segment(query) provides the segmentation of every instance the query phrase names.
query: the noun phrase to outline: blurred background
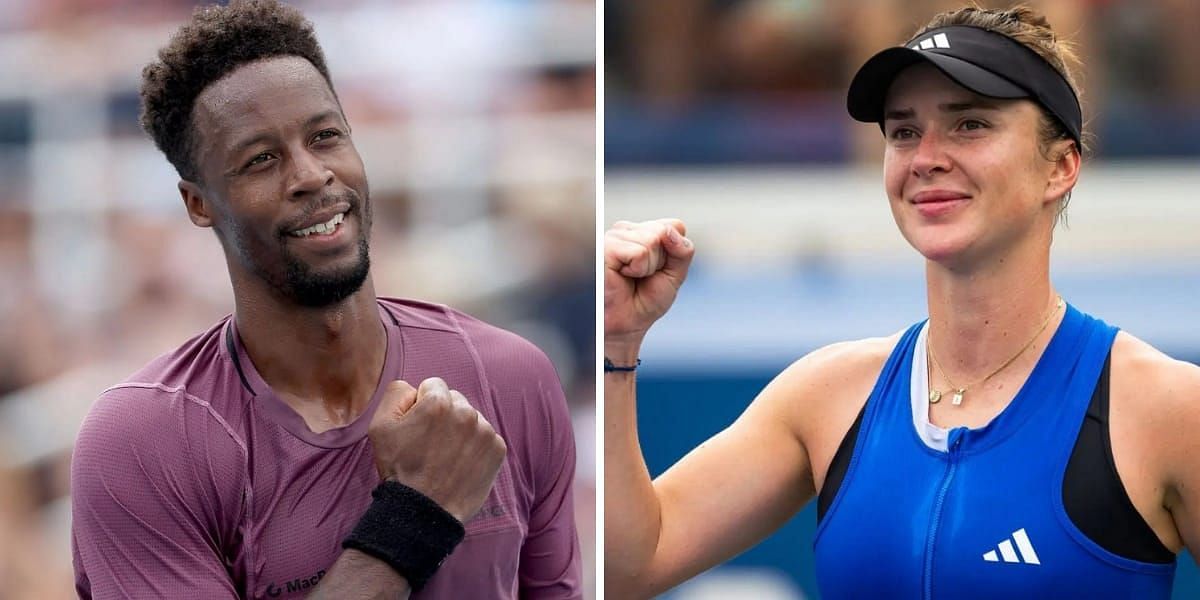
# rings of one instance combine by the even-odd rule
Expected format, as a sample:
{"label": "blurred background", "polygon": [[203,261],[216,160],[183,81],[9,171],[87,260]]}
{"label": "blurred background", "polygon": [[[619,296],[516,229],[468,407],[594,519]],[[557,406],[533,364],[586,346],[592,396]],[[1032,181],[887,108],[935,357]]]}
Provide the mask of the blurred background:
{"label": "blurred background", "polygon": [[[176,189],[177,175],[137,126],[139,73],[199,2],[114,0],[0,0],[0,278],[0,376],[0,599],[73,598],[69,530],[68,465],[73,439],[83,416],[98,393],[229,313],[234,305],[222,253],[213,233],[190,225]],[[596,4],[591,0],[321,1],[294,1],[313,20],[370,179],[376,217],[372,248],[376,290],[381,294],[443,302],[523,335],[541,347],[554,361],[570,400],[579,452],[576,507],[589,597],[594,597],[595,458],[595,80]]]}
{"label": "blurred background", "polygon": [[[904,42],[937,12],[962,6],[963,2],[923,0],[610,0],[605,3],[604,138],[606,223],[671,216],[684,219],[698,248],[694,265],[676,304],[645,340],[639,377],[640,437],[652,474],[659,474],[700,442],[731,423],[770,378],[805,353],[834,341],[891,334],[925,317],[923,259],[902,240],[891,217],[882,183],[882,139],[878,126],[853,122],[845,113],[845,91],[856,68],[877,50]],[[1054,244],[1052,277],[1066,299],[1183,360],[1200,361],[1200,95],[1200,4],[1190,0],[1047,0],[1028,3],[1046,14],[1058,35],[1075,41],[1084,67],[1075,73],[1084,90],[1084,116],[1097,138]],[[811,559],[816,508],[810,505],[769,540],[667,595],[677,599],[755,598],[773,600],[817,597]],[[1200,577],[1190,555],[1180,556],[1175,597],[1200,598]],[[986,1],[983,7],[1006,7],[1011,3]]]}

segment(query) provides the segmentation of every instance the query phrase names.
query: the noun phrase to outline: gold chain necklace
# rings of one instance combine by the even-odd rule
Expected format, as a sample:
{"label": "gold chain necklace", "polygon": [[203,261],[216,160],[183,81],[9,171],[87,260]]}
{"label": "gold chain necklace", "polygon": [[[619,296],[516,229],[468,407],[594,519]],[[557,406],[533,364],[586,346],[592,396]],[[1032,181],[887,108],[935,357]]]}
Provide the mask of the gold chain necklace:
{"label": "gold chain necklace", "polygon": [[[1061,296],[1057,296],[1055,306],[1045,319],[1033,337],[1010,358],[989,374],[977,382],[961,387],[955,384],[945,373],[933,352],[931,344],[927,343],[928,355],[944,380],[950,384],[953,394],[952,405],[960,406],[968,389],[982,384],[1011,364],[1029,348],[1045,329],[1054,316],[1064,305]],[[939,403],[944,393],[931,387],[929,394],[929,403],[934,404]]]}

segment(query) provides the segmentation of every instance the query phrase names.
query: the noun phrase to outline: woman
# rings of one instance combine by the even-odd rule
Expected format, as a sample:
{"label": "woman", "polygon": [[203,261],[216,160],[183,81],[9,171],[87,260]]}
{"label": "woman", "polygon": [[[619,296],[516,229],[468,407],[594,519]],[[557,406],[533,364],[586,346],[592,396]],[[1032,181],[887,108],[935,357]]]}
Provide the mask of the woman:
{"label": "woman", "polygon": [[834,344],[800,359],[772,381],[738,420],[651,482],[636,438],[635,371],[640,343],[652,323],[666,313],[683,281],[695,249],[679,220],[616,224],[605,237],[605,438],[606,590],[616,597],[644,597],[661,592],[742,551],[771,532],[818,494],[817,577],[824,598],[1069,597],[1168,598],[1176,552],[1200,544],[1200,440],[1200,368],[1170,359],[1137,339],[1079,311],[1060,299],[1048,276],[1052,231],[1079,175],[1084,134],[1077,94],[1066,63],[1073,58],[1041,16],[1026,8],[997,11],[969,8],[938,15],[903,47],[885,50],[866,62],[850,86],[848,108],[857,120],[879,123],[885,137],[884,182],[893,215],[905,239],[925,258],[929,319],[893,336]]}

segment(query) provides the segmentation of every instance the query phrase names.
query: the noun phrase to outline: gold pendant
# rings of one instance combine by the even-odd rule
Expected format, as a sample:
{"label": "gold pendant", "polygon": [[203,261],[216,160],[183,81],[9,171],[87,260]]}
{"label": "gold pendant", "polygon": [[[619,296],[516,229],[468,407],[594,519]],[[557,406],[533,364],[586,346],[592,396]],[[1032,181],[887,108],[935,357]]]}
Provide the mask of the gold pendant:
{"label": "gold pendant", "polygon": [[965,390],[960,389],[955,391],[952,401],[953,405],[957,406],[961,405],[964,396]]}
{"label": "gold pendant", "polygon": [[931,404],[935,404],[939,402],[941,398],[941,392],[937,390],[931,390],[929,394],[929,401]]}

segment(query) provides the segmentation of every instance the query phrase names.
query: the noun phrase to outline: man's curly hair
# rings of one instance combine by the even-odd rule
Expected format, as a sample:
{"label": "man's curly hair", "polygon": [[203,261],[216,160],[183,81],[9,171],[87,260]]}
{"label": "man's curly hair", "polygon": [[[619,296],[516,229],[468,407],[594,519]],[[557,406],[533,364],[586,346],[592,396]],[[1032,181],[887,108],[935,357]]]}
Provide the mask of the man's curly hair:
{"label": "man's curly hair", "polygon": [[297,9],[281,4],[276,0],[235,0],[227,6],[212,6],[196,9],[190,22],[181,27],[158,54],[158,60],[143,68],[141,92],[142,108],[140,123],[184,180],[200,181],[195,161],[196,132],[191,119],[196,98],[208,86],[244,64],[279,56],[299,56],[311,62],[333,90],[332,81],[312,25]]}

